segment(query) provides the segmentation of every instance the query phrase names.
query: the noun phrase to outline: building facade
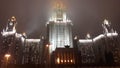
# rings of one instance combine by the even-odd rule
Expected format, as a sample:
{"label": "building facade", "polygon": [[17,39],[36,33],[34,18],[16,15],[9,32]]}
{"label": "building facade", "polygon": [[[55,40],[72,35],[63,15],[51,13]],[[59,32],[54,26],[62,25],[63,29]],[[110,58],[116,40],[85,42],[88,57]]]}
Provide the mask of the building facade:
{"label": "building facade", "polygon": [[11,55],[8,62],[11,64],[22,64],[20,65],[29,64],[42,64],[46,66],[47,65],[53,64],[54,65],[70,65],[95,64],[99,64],[97,65],[104,64],[120,64],[120,46],[119,39],[120,39],[119,35],[111,26],[111,25],[108,20],[104,20],[103,24],[102,25],[103,29],[103,33],[93,38],[90,37],[90,34],[87,34],[87,37],[84,39],[80,39],[76,37],[73,40],[72,31],[72,21],[67,18],[65,10],[62,4],[58,4],[55,8],[52,15],[47,23],[47,38],[29,39],[25,33],[17,33],[16,27],[17,23],[16,19],[14,16],[9,20],[5,29],[1,32],[2,36],[2,44],[0,47],[0,56],[1,62],[4,66],[6,58],[5,57],[6,54],[10,54]]}
{"label": "building facade", "polygon": [[72,33],[72,24],[71,20],[68,19],[66,15],[66,13],[63,6],[61,5],[63,4],[57,4],[54,10],[53,9],[53,13],[50,18],[48,22],[47,23],[47,29],[49,30],[47,30],[49,42],[51,46],[50,48],[50,52],[51,54],[54,50],[55,51],[56,48],[65,48],[65,46],[70,46],[68,47],[73,48],[73,44]]}

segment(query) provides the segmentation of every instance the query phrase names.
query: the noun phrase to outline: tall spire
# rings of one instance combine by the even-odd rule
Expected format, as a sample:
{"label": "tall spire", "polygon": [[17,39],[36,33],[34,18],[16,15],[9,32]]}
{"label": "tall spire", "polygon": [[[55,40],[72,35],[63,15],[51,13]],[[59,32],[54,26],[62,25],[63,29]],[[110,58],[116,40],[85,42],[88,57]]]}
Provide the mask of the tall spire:
{"label": "tall spire", "polygon": [[66,20],[66,16],[65,7],[61,1],[55,1],[54,4],[53,9],[53,13],[51,18],[49,19],[56,21],[65,21]]}
{"label": "tall spire", "polygon": [[57,20],[63,20],[63,16],[65,11],[64,12],[64,7],[62,2],[57,2],[55,6],[54,11],[56,15]]}
{"label": "tall spire", "polygon": [[65,5],[60,1],[56,1],[54,7],[54,9],[63,10],[65,10]]}
{"label": "tall spire", "polygon": [[102,25],[103,29],[104,29],[104,33],[111,33],[112,32],[113,34],[114,31],[112,27],[111,28],[111,23],[107,20],[105,19]]}
{"label": "tall spire", "polygon": [[15,16],[12,16],[8,21],[6,29],[6,31],[12,31],[16,30],[16,24],[17,24]]}
{"label": "tall spire", "polygon": [[16,21],[16,20],[15,16],[12,16],[11,19],[11,21]]}
{"label": "tall spire", "polygon": [[11,35],[12,33],[12,35],[16,33],[16,28],[17,22],[15,16],[12,16],[9,20],[8,18],[8,22],[7,25],[5,29],[3,29],[3,32],[1,32],[3,36]]}

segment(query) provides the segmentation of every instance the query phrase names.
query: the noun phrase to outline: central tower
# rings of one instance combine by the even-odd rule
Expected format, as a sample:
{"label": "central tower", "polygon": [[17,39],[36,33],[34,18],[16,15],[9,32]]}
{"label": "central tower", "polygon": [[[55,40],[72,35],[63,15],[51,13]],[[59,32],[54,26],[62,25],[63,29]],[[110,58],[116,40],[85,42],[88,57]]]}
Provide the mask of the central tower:
{"label": "central tower", "polygon": [[73,46],[72,31],[72,24],[71,20],[68,19],[66,15],[65,8],[63,4],[59,2],[60,3],[56,3],[54,8],[52,12],[52,15],[49,20],[47,24],[48,36],[48,38],[50,45],[49,49],[50,53],[56,49],[57,48],[65,48],[65,46],[69,46],[71,49]]}

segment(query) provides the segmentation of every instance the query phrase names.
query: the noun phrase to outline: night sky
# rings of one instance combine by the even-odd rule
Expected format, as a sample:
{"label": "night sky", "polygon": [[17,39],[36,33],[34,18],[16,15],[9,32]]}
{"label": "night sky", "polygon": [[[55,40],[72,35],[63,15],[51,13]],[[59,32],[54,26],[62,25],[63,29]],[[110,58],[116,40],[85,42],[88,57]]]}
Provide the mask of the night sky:
{"label": "night sky", "polygon": [[[104,19],[106,18],[107,19],[111,22],[113,28],[119,32],[120,32],[120,0],[61,0],[64,4],[66,7],[68,17],[71,19],[74,25],[73,26],[73,35],[77,35],[81,38],[84,38],[87,32],[88,33],[89,33],[94,37],[102,33],[102,28],[101,24],[102,24]],[[11,16],[16,16],[18,24],[17,25],[17,32],[20,33],[26,32],[26,33],[28,36],[28,38],[39,38],[40,35],[45,35],[46,33],[46,27],[45,25],[49,18],[50,13],[49,10],[51,8],[50,5],[53,1],[54,0],[0,0],[0,30],[1,32],[3,28],[5,28],[7,21]]]}

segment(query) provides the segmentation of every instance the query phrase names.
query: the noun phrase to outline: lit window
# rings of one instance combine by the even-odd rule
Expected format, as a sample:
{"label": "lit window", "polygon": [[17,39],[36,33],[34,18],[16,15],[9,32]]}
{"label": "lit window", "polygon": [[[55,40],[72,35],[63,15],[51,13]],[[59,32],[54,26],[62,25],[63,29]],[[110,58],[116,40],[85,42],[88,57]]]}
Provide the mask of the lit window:
{"label": "lit window", "polygon": [[66,62],[66,60],[63,61]]}
{"label": "lit window", "polygon": [[72,62],[73,62],[72,58],[71,61]]}
{"label": "lit window", "polygon": [[63,63],[63,60],[60,61]]}
{"label": "lit window", "polygon": [[58,57],[57,59],[57,63],[59,64],[60,63],[60,59]]}
{"label": "lit window", "polygon": [[69,60],[68,61],[69,63]]}

